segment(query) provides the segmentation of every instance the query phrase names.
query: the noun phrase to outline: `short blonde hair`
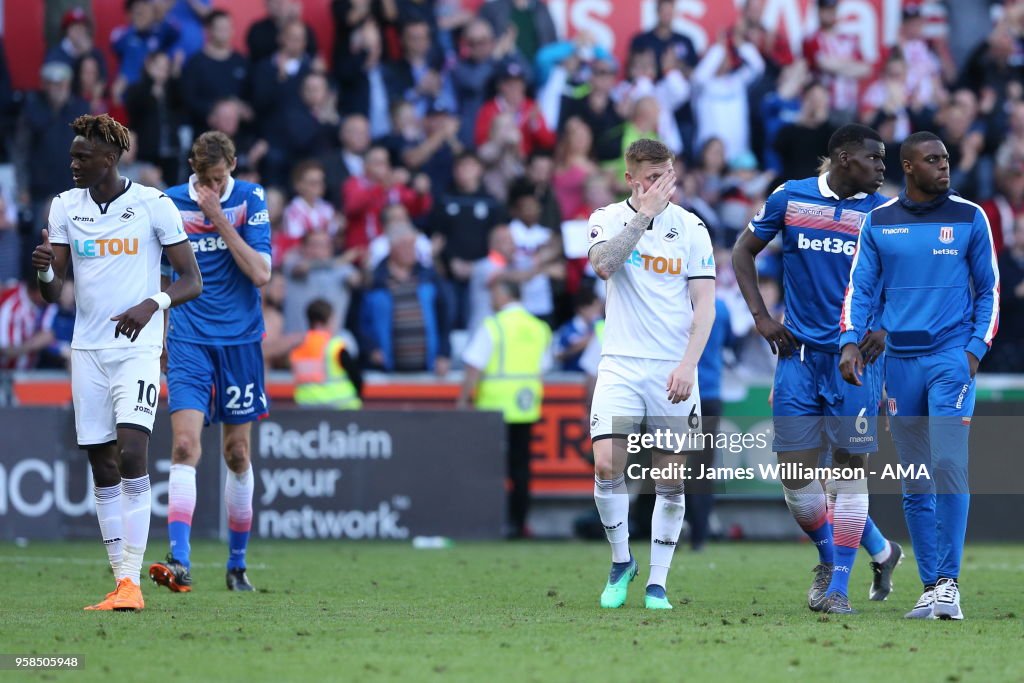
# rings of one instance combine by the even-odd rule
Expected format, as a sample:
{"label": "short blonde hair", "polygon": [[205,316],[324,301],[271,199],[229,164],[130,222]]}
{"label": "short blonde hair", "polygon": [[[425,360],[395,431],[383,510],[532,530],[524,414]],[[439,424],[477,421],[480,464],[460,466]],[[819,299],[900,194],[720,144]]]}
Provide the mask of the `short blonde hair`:
{"label": "short blonde hair", "polygon": [[626,152],[625,157],[627,167],[634,168],[638,165],[647,162],[657,164],[674,161],[674,155],[665,144],[658,140],[649,138],[642,138],[631,143]]}

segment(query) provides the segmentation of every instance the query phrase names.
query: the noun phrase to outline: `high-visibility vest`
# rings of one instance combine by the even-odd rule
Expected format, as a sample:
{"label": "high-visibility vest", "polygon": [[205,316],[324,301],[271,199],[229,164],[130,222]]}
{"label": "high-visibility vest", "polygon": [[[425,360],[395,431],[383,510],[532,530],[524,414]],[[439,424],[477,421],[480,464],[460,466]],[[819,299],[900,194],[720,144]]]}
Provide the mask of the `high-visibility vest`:
{"label": "high-visibility vest", "polygon": [[295,385],[294,400],[298,405],[331,407],[339,409],[359,409],[362,405],[356,390],[339,361],[340,354],[345,345],[342,339],[332,336],[330,332],[325,330],[310,330],[300,345],[291,352],[290,359]]}
{"label": "high-visibility vest", "polygon": [[491,355],[478,387],[476,402],[477,409],[502,411],[506,423],[531,423],[539,420],[544,387],[541,378],[542,361],[551,341],[551,329],[543,322],[519,306],[513,306],[485,319],[484,324],[492,340]]}
{"label": "high-visibility vest", "polygon": [[595,322],[594,327],[594,333],[599,343],[603,343],[603,339],[605,327],[605,319],[601,318]]}

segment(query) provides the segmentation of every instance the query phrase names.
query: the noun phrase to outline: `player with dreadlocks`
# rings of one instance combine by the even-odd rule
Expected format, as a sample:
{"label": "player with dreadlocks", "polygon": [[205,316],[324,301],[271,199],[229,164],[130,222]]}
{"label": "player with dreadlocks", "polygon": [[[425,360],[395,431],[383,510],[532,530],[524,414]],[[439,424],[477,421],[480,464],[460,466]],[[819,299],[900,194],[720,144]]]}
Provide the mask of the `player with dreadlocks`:
{"label": "player with dreadlocks", "polygon": [[[54,303],[60,296],[69,260],[73,263],[77,312],[72,341],[71,375],[77,442],[88,454],[94,480],[97,517],[116,583],[114,591],[86,610],[138,611],[144,607],[140,584],[141,565],[149,534],[151,499],[147,454],[160,386],[160,358],[163,341],[163,315],[153,314],[196,298],[202,292],[202,278],[180,216],[171,200],[157,189],[142,186],[120,176],[117,163],[130,144],[127,129],[105,114],[80,116],[71,125],[76,135],[69,150],[74,188],[54,197],[41,243],[31,255],[43,298]],[[161,291],[161,253],[180,276],[167,290]]]}

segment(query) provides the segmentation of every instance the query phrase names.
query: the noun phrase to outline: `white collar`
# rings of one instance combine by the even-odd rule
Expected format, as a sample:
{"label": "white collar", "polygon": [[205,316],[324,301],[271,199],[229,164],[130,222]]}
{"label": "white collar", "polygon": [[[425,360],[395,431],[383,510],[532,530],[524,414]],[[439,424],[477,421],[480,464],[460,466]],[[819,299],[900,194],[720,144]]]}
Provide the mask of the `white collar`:
{"label": "white collar", "polygon": [[[192,173],[188,180],[188,190],[189,196],[193,201],[198,202],[198,197],[194,186],[198,179],[197,174]],[[230,175],[225,187],[224,192],[220,198],[220,202],[222,203],[228,200],[234,188],[234,180]]]}
{"label": "white collar", "polygon": [[[829,175],[828,172],[818,176],[818,186],[819,192],[823,197],[838,200],[842,200],[832,189],[828,184],[827,180]],[[860,192],[847,199],[860,200],[866,198],[867,194],[863,192]]]}

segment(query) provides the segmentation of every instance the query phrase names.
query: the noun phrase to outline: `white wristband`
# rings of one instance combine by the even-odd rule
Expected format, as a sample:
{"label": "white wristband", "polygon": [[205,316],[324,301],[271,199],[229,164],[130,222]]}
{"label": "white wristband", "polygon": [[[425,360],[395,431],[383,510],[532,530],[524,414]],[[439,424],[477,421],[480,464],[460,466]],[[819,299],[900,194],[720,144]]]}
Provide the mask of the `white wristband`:
{"label": "white wristband", "polygon": [[52,268],[52,265],[49,265],[46,271],[37,271],[37,276],[38,280],[44,283],[48,283],[54,280],[55,274]]}
{"label": "white wristband", "polygon": [[164,310],[168,309],[171,305],[171,300],[169,296],[166,292],[162,291],[150,297],[149,298],[157,303],[159,310]]}

